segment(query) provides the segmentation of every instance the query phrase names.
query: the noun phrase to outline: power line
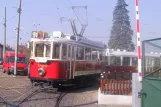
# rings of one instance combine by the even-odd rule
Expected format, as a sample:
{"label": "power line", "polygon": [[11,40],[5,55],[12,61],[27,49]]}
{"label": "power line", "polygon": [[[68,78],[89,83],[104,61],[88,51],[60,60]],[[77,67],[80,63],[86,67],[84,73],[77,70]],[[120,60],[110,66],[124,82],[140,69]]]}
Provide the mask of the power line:
{"label": "power line", "polygon": [[71,6],[72,5],[74,4],[69,0],[68,1],[68,2]]}
{"label": "power line", "polygon": [[77,17],[78,20],[81,25],[83,25],[79,18],[74,9],[73,10],[74,12],[76,17]]}
{"label": "power line", "polygon": [[14,19],[14,17],[15,19],[18,14],[19,13],[17,13],[16,15],[5,21],[7,21],[7,22]]}
{"label": "power line", "polygon": [[57,2],[55,0],[55,4],[57,11],[59,18],[61,18],[60,11],[59,13],[59,8]]}
{"label": "power line", "polygon": [[[88,26],[88,20],[87,13],[87,9],[85,14],[86,14],[85,18],[86,16],[86,19],[82,18],[82,17],[79,13],[78,11],[76,14],[76,10],[75,13],[76,15],[77,13],[77,18],[78,18],[82,20],[83,22],[84,20],[84,24],[85,22]],[[85,6],[85,8],[86,8],[86,7]],[[78,10],[79,10],[79,9],[78,8]]]}
{"label": "power line", "polygon": [[[77,19],[81,25],[83,25],[79,17],[81,16],[77,14],[79,13],[76,13],[75,8],[79,8],[77,9],[81,8],[85,8],[86,12],[86,26],[88,22],[87,19],[88,19],[87,16],[87,6],[73,6],[71,7]],[[69,1],[70,0],[68,0],[68,1]],[[83,18],[83,20],[84,20],[84,19]]]}
{"label": "power line", "polygon": [[[7,22],[13,20],[15,17],[16,19],[17,14],[7,20],[5,21]],[[0,24],[3,24],[5,22],[1,21]],[[4,18],[3,17],[3,19],[4,19]]]}
{"label": "power line", "polygon": [[90,36],[86,36],[84,37],[91,38],[108,38],[106,37],[94,37]]}

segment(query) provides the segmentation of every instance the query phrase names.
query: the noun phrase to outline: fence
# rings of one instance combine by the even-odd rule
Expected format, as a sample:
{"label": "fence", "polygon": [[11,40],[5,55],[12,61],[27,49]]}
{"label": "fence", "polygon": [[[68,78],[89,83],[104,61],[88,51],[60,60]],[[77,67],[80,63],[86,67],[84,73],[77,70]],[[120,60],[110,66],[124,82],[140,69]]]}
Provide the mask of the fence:
{"label": "fence", "polygon": [[[132,74],[133,72],[131,71],[127,72],[121,71],[117,71],[113,72],[106,70],[107,72],[102,73],[101,76],[101,81],[100,86],[101,84],[100,89],[101,93],[107,94],[118,95],[131,95],[132,91]],[[135,70],[134,72],[136,72]]]}

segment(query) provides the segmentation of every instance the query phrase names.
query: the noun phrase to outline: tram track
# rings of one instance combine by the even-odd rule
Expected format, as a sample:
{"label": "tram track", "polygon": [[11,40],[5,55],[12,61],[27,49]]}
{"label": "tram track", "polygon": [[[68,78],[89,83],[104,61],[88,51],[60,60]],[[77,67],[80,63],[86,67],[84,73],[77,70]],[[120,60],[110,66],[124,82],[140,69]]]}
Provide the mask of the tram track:
{"label": "tram track", "polygon": [[55,106],[55,107],[59,107],[60,104],[63,98],[66,94],[69,94],[67,93],[63,92],[65,93],[61,93],[57,99]]}
{"label": "tram track", "polygon": [[[51,87],[45,87],[47,88],[43,87],[44,88],[36,87],[38,88],[34,87],[31,87],[31,84],[28,88],[27,91],[22,93],[19,97],[15,98],[13,99],[15,100],[11,100],[12,103],[9,102],[4,99],[5,98],[0,97],[0,103],[4,102],[2,103],[5,105],[7,106],[5,107],[20,107],[22,106],[27,107],[28,105],[29,104],[26,103],[31,102],[32,105],[36,104],[35,103],[39,105],[43,104],[42,102],[48,101],[51,102],[52,100],[52,104],[50,104],[54,107],[60,107],[58,106],[62,103],[61,102],[65,96],[69,93],[73,93],[73,90],[76,91],[80,90],[84,88],[90,87],[90,86],[95,84],[90,84],[86,85],[84,84],[80,85],[78,82],[79,85],[66,87],[67,86],[65,86],[61,88],[59,88],[59,90],[55,88],[55,91],[51,90]],[[4,89],[9,90],[13,89],[14,88],[19,89],[17,88],[22,88],[22,85],[21,87],[4,88]],[[23,87],[24,89],[25,87],[25,86]],[[52,96],[47,96],[50,95]],[[2,86],[1,88],[3,88]],[[25,105],[27,104],[27,106]],[[51,93],[53,94],[50,94]]]}
{"label": "tram track", "polygon": [[[53,91],[53,92],[48,88],[41,88],[37,89],[33,90],[35,91],[32,90],[34,89],[29,89],[31,90],[27,91],[32,93],[28,94],[27,96],[24,95],[26,95],[26,91],[24,94],[17,98],[18,99],[19,99],[23,96],[25,96],[24,98],[20,101],[15,101],[17,100],[12,101],[15,103],[11,103],[5,100],[4,98],[0,97],[0,100],[3,102],[0,102],[1,103],[2,103],[7,107],[21,107],[21,105],[35,95],[36,95],[42,92],[51,93],[55,94],[59,94],[59,95],[56,100],[56,103],[54,105],[55,107],[59,107],[60,104],[62,99],[63,99],[63,97],[68,93],[66,92],[59,92],[55,91],[57,92]],[[30,92],[32,91],[33,91],[33,92]]]}

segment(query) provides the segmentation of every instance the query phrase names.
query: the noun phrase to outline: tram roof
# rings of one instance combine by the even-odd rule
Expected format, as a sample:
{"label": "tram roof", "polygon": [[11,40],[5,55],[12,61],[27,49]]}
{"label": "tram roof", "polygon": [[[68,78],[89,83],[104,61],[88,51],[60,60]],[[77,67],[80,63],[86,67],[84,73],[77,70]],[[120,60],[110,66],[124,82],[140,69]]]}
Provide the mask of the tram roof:
{"label": "tram roof", "polygon": [[54,31],[53,34],[48,37],[44,39],[35,38],[31,38],[31,41],[40,42],[44,41],[49,42],[67,42],[68,43],[69,42],[81,44],[94,46],[100,48],[105,48],[105,45],[103,43],[90,40],[84,37],[76,36],[74,36],[70,34],[63,34],[62,32],[58,31]]}

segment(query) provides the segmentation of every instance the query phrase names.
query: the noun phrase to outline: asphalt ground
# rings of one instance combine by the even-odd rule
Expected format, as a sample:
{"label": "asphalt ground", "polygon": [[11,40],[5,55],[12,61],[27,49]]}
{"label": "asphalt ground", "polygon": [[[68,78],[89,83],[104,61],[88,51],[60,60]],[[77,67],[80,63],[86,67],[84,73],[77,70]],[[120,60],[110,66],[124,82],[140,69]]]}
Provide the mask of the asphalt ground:
{"label": "asphalt ground", "polygon": [[[8,75],[0,71],[0,97],[4,99],[6,101],[13,104],[17,104],[25,98],[30,95],[32,95],[20,104],[20,107],[53,107],[56,105],[57,101],[57,100],[61,94],[61,93],[65,93],[62,90],[57,92],[42,91],[34,92],[38,89],[36,88],[32,88],[30,84],[30,82],[27,76],[19,76],[13,77],[13,75]],[[67,92],[67,94],[63,97],[62,98],[59,106],[62,107],[131,107],[133,106],[117,105],[99,105],[97,101],[98,94],[98,90],[99,86],[98,85],[94,85],[96,86],[92,86],[78,89],[73,89]],[[0,107],[4,107],[7,105],[3,103],[2,104],[2,100],[0,100]]]}

